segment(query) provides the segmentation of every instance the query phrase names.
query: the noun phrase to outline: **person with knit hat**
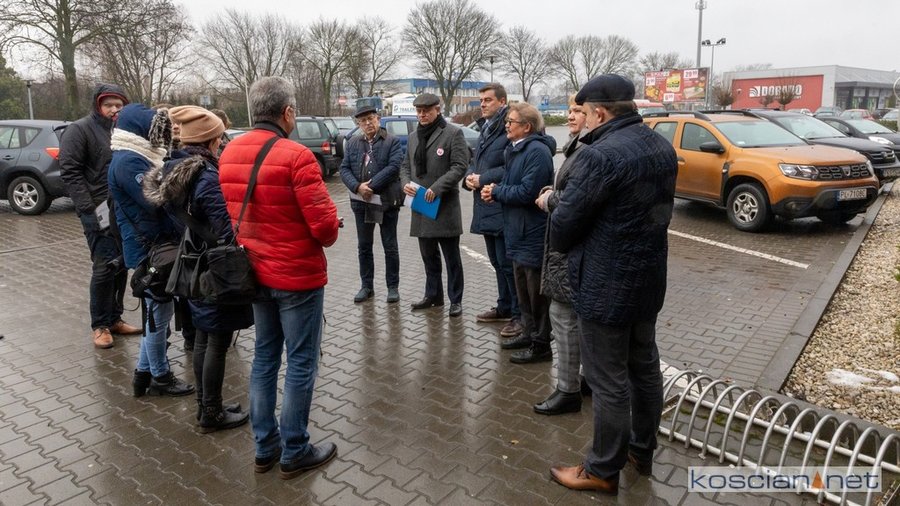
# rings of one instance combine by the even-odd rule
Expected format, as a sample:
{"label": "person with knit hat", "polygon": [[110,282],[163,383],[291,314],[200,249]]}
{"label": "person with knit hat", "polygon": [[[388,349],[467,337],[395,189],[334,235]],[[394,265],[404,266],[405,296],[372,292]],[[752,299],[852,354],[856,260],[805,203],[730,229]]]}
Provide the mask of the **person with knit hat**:
{"label": "person with knit hat", "polygon": [[[115,201],[115,213],[122,235],[125,267],[135,269],[145,258],[154,244],[178,237],[175,225],[165,214],[147,201],[143,194],[142,183],[146,173],[152,168],[161,167],[172,138],[171,122],[165,109],[153,110],[141,104],[131,104],[122,109],[111,139],[112,156],[108,177],[110,195]],[[134,395],[139,398],[145,394],[175,396],[188,395],[194,391],[194,387],[181,381],[172,372],[166,355],[168,326],[174,312],[173,300],[145,294],[144,299],[146,317],[138,360],[133,379]]]}
{"label": "person with knit hat", "polygon": [[[234,241],[234,233],[219,183],[218,160],[217,154],[225,128],[223,123],[213,112],[197,106],[180,106],[169,109],[169,116],[173,123],[180,125],[181,151],[188,156],[170,160],[160,168],[150,169],[143,181],[144,195],[151,204],[164,207],[168,215],[184,235],[188,233],[191,243],[201,249],[217,246],[203,238],[192,228],[185,230],[186,225],[177,216],[187,213],[200,228],[212,232],[218,238],[217,242],[230,243]],[[193,368],[195,377],[198,408],[197,417],[201,432],[206,433],[233,428],[246,424],[250,414],[241,410],[241,404],[223,404],[222,391],[225,373],[226,352],[231,341],[233,331],[248,328],[253,325],[252,304],[226,306],[213,304],[196,299],[189,300],[190,318],[196,330],[193,353]]]}
{"label": "person with knit hat", "polygon": [[96,348],[107,349],[114,346],[113,335],[139,334],[142,329],[128,324],[122,320],[123,304],[127,278],[127,272],[121,261],[122,249],[121,240],[114,218],[106,224],[106,217],[115,217],[109,213],[107,171],[111,159],[110,140],[113,127],[120,111],[129,101],[123,90],[118,86],[111,84],[100,84],[95,88],[90,114],[68,125],[61,139],[59,156],[60,176],[74,204],[85,234],[93,264],[89,291],[92,334],[93,343]]}

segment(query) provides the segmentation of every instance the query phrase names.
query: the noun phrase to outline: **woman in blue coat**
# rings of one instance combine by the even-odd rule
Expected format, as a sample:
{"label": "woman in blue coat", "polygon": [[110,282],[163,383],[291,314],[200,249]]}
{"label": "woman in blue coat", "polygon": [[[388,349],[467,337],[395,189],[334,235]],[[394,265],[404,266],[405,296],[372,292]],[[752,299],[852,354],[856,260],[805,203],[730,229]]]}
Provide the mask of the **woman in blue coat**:
{"label": "woman in blue coat", "polygon": [[[187,157],[172,159],[161,169],[148,173],[144,183],[144,193],[148,201],[158,206],[165,206],[167,212],[183,233],[186,224],[178,217],[186,212],[199,226],[215,235],[220,242],[229,243],[235,238],[219,183],[217,153],[225,128],[221,120],[210,111],[196,106],[180,106],[168,110],[173,123],[180,125],[182,148]],[[226,354],[234,331],[252,326],[253,322],[252,306],[248,303],[244,305],[218,305],[191,298],[189,302],[192,319],[196,332],[193,354],[193,365],[197,386],[198,417],[201,432],[205,433],[237,427],[247,423],[250,414],[241,411],[240,405],[223,405],[222,390],[224,380]],[[192,231],[194,243],[203,243],[204,239]],[[206,241],[205,247],[217,246]]]}

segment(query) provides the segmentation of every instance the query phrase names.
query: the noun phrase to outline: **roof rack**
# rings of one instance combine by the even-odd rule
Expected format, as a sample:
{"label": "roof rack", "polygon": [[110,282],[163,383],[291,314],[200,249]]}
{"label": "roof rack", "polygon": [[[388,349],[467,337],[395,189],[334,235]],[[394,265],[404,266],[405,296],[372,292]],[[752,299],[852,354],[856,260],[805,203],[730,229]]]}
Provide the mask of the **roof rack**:
{"label": "roof rack", "polygon": [[642,117],[646,118],[659,117],[667,117],[681,115],[685,115],[692,116],[698,119],[704,120],[708,120],[710,119],[707,115],[702,112],[694,111],[668,111],[666,112],[655,112],[643,114]]}
{"label": "roof rack", "polygon": [[749,109],[742,109],[738,110],[712,110],[702,111],[703,113],[708,114],[713,114],[722,115],[724,114],[737,115],[756,118],[760,118],[762,117],[753,112]]}

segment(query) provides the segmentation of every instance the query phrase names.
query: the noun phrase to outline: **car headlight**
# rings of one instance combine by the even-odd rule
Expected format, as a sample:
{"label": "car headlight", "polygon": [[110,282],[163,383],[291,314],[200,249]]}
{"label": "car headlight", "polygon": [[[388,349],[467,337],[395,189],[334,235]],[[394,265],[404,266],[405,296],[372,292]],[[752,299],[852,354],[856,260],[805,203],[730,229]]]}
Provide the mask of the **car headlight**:
{"label": "car headlight", "polygon": [[869,136],[868,139],[875,142],[880,143],[878,144],[890,145],[893,143],[892,142],[885,138],[878,136]]}
{"label": "car headlight", "polygon": [[792,164],[778,164],[781,171],[785,176],[799,179],[812,180],[817,178],[818,174],[817,168],[813,166]]}
{"label": "car headlight", "polygon": [[870,176],[874,174],[874,169],[873,165],[870,160],[867,159],[866,161],[866,165],[868,170],[868,175]]}

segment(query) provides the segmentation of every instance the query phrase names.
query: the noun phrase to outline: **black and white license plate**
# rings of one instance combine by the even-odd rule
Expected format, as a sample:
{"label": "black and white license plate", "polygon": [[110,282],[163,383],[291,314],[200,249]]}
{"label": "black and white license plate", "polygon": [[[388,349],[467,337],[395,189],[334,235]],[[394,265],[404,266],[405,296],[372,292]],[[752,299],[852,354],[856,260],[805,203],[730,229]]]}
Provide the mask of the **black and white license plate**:
{"label": "black and white license plate", "polygon": [[893,168],[889,169],[886,169],[882,171],[883,177],[887,178],[891,178],[900,177],[900,168]]}
{"label": "black and white license plate", "polygon": [[851,189],[847,190],[841,190],[838,192],[837,201],[860,200],[866,198],[866,189]]}

